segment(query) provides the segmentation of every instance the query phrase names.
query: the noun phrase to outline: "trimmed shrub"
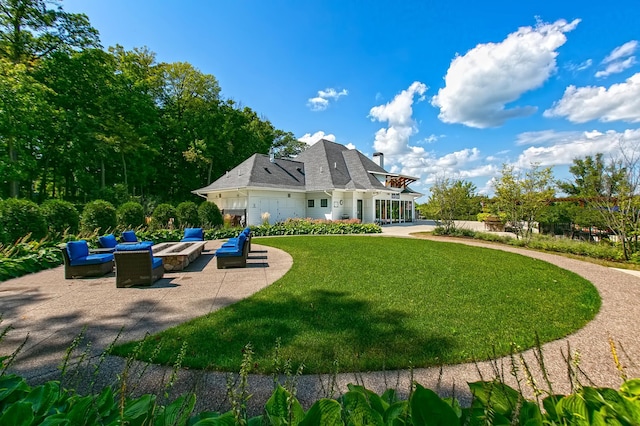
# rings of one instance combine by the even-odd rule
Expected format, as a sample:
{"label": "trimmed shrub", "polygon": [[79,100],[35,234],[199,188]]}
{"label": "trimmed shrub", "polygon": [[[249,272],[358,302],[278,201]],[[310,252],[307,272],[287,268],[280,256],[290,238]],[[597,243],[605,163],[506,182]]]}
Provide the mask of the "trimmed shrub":
{"label": "trimmed shrub", "polygon": [[127,202],[118,207],[116,212],[117,220],[118,225],[127,228],[137,228],[145,224],[145,219],[143,206],[139,202],[130,201],[132,202]]}
{"label": "trimmed shrub", "polygon": [[116,209],[110,202],[103,200],[95,200],[86,204],[81,215],[81,230],[84,232],[91,233],[96,231],[100,234],[104,233],[115,228],[117,223],[116,216]]}
{"label": "trimmed shrub", "polygon": [[198,207],[194,202],[188,201],[179,204],[176,208],[176,217],[179,227],[197,227],[200,225],[200,221],[198,213]]}
{"label": "trimmed shrub", "polygon": [[167,228],[170,220],[171,219],[176,217],[176,210],[171,204],[165,203],[157,206],[154,210],[152,214],[151,221],[152,228],[157,229]]}
{"label": "trimmed shrub", "polygon": [[37,240],[46,236],[47,232],[47,224],[39,206],[30,200],[10,198],[0,202],[0,227],[4,228],[5,236],[5,242],[12,243],[25,236],[30,233],[32,238]]}
{"label": "trimmed shrub", "polygon": [[74,234],[78,232],[80,217],[78,211],[72,203],[65,201],[56,199],[52,199],[44,202],[40,207],[42,213],[44,217],[50,232],[62,234],[67,231]]}
{"label": "trimmed shrub", "polygon": [[205,201],[198,207],[198,213],[200,220],[201,226],[202,224],[204,227],[211,228],[223,225],[223,218],[221,213],[217,205],[212,202]]}

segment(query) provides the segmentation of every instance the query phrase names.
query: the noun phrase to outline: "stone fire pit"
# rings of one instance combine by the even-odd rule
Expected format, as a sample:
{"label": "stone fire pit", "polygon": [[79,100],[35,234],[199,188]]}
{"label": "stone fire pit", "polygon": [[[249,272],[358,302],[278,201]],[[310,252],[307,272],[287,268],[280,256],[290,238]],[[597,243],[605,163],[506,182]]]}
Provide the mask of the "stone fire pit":
{"label": "stone fire pit", "polygon": [[164,267],[165,271],[175,271],[183,269],[200,256],[205,246],[206,242],[202,241],[203,242],[169,242],[157,244],[152,247],[153,256],[163,258]]}

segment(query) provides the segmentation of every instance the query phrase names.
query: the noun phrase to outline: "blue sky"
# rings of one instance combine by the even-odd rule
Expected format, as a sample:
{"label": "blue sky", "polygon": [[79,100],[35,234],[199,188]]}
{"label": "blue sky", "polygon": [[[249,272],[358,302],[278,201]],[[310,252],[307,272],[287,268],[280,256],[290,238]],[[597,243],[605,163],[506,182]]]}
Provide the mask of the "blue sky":
{"label": "blue sky", "polygon": [[621,143],[640,142],[640,30],[638,24],[639,0],[525,1],[306,1],[113,0],[66,0],[61,4],[66,11],[86,13],[99,32],[104,47],[120,44],[129,49],[146,46],[156,54],[159,62],[187,62],[218,79],[224,96],[250,107],[279,127],[312,144],[322,137],[356,148],[367,155],[383,151],[387,170],[421,178],[412,188],[427,194],[436,176],[471,180],[481,192],[492,193],[491,184],[505,163],[523,169],[534,163],[553,167],[557,178],[566,178],[571,159],[600,152],[614,156]]}

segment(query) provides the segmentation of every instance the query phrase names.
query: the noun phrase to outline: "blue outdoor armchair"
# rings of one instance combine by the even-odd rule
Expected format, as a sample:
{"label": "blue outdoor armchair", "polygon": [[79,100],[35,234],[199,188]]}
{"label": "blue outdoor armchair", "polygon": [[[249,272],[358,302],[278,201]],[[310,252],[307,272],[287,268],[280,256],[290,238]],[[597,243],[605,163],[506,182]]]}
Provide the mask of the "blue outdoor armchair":
{"label": "blue outdoor armchair", "polygon": [[184,233],[184,238],[180,241],[183,242],[191,242],[204,241],[204,236],[203,229],[201,228],[185,228]]}
{"label": "blue outdoor armchair", "polygon": [[70,279],[74,277],[97,276],[103,275],[113,270],[114,257],[113,254],[108,253],[90,254],[88,243],[84,240],[68,242],[61,250],[63,255],[65,270],[65,279]]}

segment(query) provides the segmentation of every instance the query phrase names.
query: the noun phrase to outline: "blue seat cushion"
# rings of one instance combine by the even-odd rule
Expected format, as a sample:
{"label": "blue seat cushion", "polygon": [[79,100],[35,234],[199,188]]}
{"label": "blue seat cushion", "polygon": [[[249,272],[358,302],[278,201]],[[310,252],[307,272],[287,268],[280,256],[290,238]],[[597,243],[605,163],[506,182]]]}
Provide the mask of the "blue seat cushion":
{"label": "blue seat cushion", "polygon": [[219,257],[235,257],[242,256],[243,254],[242,250],[230,249],[225,248],[221,248],[217,250],[216,249],[215,255]]}
{"label": "blue seat cushion", "polygon": [[144,250],[148,250],[150,251],[153,244],[153,242],[149,241],[142,241],[144,242],[140,242],[132,244],[120,244],[116,245],[116,251],[131,251]]}
{"label": "blue seat cushion", "polygon": [[162,258],[158,258],[152,257],[152,269],[155,269],[163,265],[163,261]]}
{"label": "blue seat cushion", "polygon": [[180,242],[194,242],[203,241],[203,239],[199,238],[184,238],[180,240],[182,241]]}
{"label": "blue seat cushion", "polygon": [[109,234],[107,235],[98,237],[98,241],[100,246],[103,248],[115,248],[118,243],[114,235],[113,234]]}
{"label": "blue seat cushion", "polygon": [[134,231],[130,230],[128,231],[126,231],[122,232],[121,237],[124,242],[137,242],[138,240],[136,236]]}
{"label": "blue seat cushion", "polygon": [[185,228],[184,235],[184,239],[181,241],[185,241],[188,239],[192,239],[188,241],[194,241],[193,239],[202,241],[204,238],[203,229],[201,228]]}
{"label": "blue seat cushion", "polygon": [[113,254],[107,254],[94,254],[76,258],[70,261],[71,266],[80,266],[87,265],[100,264],[108,262],[112,262],[114,257]]}
{"label": "blue seat cushion", "polygon": [[85,257],[89,255],[89,249],[86,240],[79,240],[77,241],[71,241],[67,243],[66,247],[69,258],[72,262],[75,258],[76,259]]}

